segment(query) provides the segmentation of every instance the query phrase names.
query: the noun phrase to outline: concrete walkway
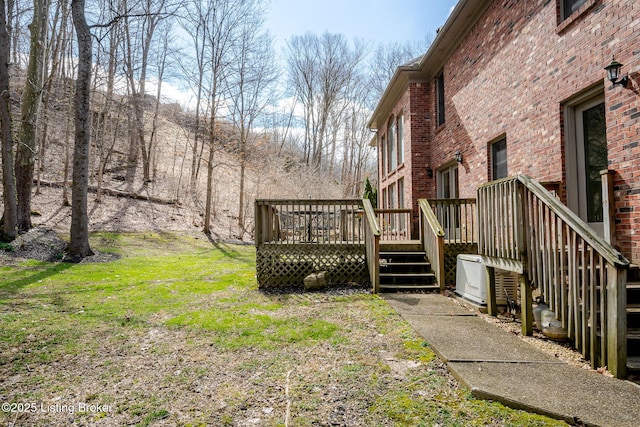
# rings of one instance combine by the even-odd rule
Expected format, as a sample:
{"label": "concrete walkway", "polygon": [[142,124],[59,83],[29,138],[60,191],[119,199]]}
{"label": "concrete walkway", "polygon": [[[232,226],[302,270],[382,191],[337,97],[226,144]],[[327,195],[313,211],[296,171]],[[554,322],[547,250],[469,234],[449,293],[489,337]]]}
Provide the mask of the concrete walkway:
{"label": "concrete walkway", "polygon": [[510,407],[546,415],[566,421],[571,424],[579,423],[589,425],[623,427],[640,425],[640,387],[633,383],[615,379],[572,366],[539,350],[516,336],[485,321],[447,297],[437,294],[384,294],[384,299],[427,341],[457,379],[471,390],[475,397],[499,401]]}

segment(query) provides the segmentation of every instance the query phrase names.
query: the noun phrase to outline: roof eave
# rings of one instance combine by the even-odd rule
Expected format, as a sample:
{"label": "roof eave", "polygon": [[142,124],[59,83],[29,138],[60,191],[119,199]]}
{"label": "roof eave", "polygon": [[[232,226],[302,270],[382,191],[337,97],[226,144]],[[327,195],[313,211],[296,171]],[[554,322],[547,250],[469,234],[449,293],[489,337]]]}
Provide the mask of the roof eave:
{"label": "roof eave", "polygon": [[402,66],[398,67],[383,94],[368,124],[369,129],[375,130],[379,128],[381,120],[385,119],[389,112],[412,81],[427,81],[433,78],[442,68],[446,60],[491,2],[491,0],[460,0],[439,31],[430,47],[418,64],[411,66]]}

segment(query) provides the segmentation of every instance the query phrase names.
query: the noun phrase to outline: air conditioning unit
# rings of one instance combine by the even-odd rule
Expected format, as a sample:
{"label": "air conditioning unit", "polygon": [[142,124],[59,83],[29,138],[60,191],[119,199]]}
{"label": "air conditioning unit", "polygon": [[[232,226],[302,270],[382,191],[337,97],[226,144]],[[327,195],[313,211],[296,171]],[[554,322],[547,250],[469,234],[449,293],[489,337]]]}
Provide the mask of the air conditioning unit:
{"label": "air conditioning unit", "polygon": [[[483,306],[487,306],[487,287],[486,282],[485,267],[482,261],[482,257],[478,255],[462,254],[457,256],[456,275],[456,294],[461,297],[468,300],[473,303]],[[512,272],[495,269],[496,299],[497,305],[508,305],[509,300],[515,301],[517,299],[518,279],[518,275]]]}

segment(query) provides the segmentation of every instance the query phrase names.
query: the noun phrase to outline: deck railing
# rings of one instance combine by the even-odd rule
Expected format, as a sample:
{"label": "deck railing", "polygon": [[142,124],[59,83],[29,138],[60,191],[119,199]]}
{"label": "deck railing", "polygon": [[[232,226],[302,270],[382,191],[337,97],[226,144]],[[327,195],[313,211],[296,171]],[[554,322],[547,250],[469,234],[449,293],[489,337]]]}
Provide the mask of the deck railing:
{"label": "deck railing", "polygon": [[373,289],[374,293],[378,293],[380,281],[379,278],[379,249],[381,233],[373,207],[368,199],[363,199],[364,223],[365,250],[369,276]]}
{"label": "deck railing", "polygon": [[448,243],[474,243],[477,241],[476,230],[476,220],[477,216],[476,209],[476,200],[471,198],[464,199],[430,199],[429,202],[434,211],[437,218],[443,228],[445,241]]}
{"label": "deck railing", "polygon": [[411,240],[411,209],[376,209],[375,212],[379,226],[382,240]]}
{"label": "deck railing", "polygon": [[444,256],[444,239],[445,233],[434,213],[432,208],[426,199],[419,199],[420,220],[419,222],[421,242],[427,256],[431,262],[436,281],[440,287],[443,292],[445,285]]}
{"label": "deck railing", "polygon": [[[526,176],[519,176],[485,184],[478,189],[478,207],[479,223],[478,250],[480,254],[490,258],[507,260],[521,265],[524,273],[525,285],[520,290],[526,292],[536,288],[567,331],[574,345],[593,366],[606,366],[617,377],[624,377],[626,368],[626,271],[629,263],[619,252],[594,234],[592,229],[536,181]],[[522,310],[528,312],[524,317],[530,319],[531,304],[523,304]],[[524,295],[522,301],[528,301]]]}
{"label": "deck railing", "polygon": [[366,282],[368,275],[365,256],[365,240],[362,200],[257,200],[255,204],[256,227],[255,232],[257,278],[261,287],[300,285],[308,274],[323,271],[327,272],[329,281],[333,283]]}
{"label": "deck railing", "polygon": [[256,227],[255,239],[256,245],[267,243],[274,244],[315,243],[335,243],[342,242],[363,243],[362,213],[362,200],[257,200],[255,205]]}

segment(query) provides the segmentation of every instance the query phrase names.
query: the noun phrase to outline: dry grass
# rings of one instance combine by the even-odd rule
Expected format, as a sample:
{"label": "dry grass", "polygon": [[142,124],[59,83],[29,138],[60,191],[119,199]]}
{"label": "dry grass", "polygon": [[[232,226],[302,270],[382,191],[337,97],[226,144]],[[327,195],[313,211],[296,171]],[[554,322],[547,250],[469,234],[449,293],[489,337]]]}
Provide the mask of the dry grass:
{"label": "dry grass", "polygon": [[554,421],[476,399],[456,383],[423,340],[379,297],[355,288],[321,293],[272,294],[257,290],[253,247],[213,243],[202,236],[178,234],[101,234],[93,236],[92,245],[102,251],[121,254],[120,259],[106,263],[65,264],[22,261],[0,267],[4,280],[0,288],[0,404],[33,405],[34,411],[1,411],[2,425],[142,425],[282,426],[483,425],[549,425]]}

